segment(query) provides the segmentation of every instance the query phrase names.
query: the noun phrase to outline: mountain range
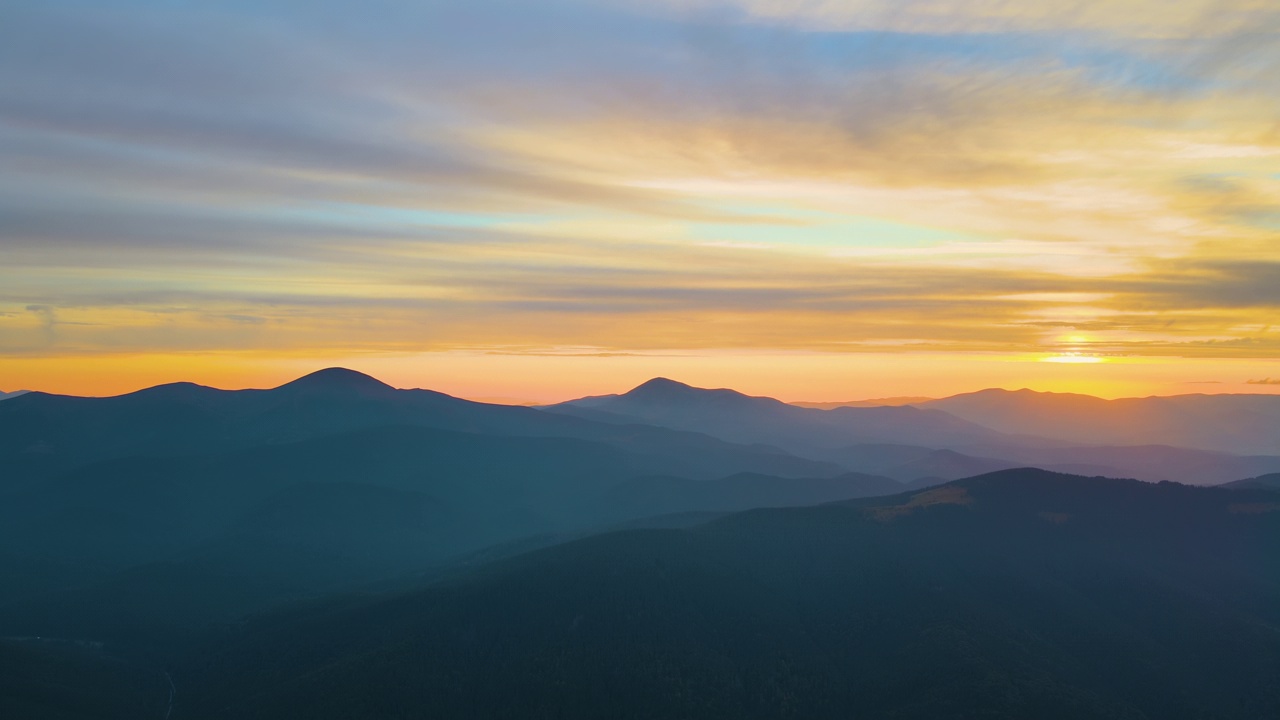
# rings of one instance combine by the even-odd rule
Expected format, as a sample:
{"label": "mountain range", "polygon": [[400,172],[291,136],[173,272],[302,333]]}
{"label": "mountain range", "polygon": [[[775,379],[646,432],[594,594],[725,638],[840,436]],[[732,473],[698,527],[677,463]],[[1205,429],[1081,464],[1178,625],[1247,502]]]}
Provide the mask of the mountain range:
{"label": "mountain range", "polygon": [[[1042,405],[1018,405],[1026,393],[998,390],[928,402],[919,405],[798,407],[765,397],[751,397],[729,389],[701,389],[658,377],[620,395],[590,397],[545,407],[547,411],[608,423],[642,423],[704,433],[735,443],[772,443],[798,456],[837,463],[849,471],[880,474],[904,481],[949,480],[1001,469],[1029,466],[1081,474],[1212,484],[1280,470],[1280,434],[1263,455],[1237,455],[1225,450],[1201,449],[1212,441],[1188,442],[1184,432],[1173,432],[1171,443],[1160,434],[1131,428],[1110,433],[1087,432],[1076,424],[1092,429],[1095,426],[1126,428],[1133,419],[1133,405],[1119,405],[1121,417],[1110,419],[1111,405],[1094,397],[1097,418],[1091,427],[1084,416],[1035,423],[1019,414],[1056,413],[1054,402],[1073,403],[1076,396],[1032,394]],[[1249,434],[1265,438],[1270,429],[1280,427],[1280,396],[1185,396],[1196,400],[1188,403],[1179,425],[1192,426],[1197,412],[1203,422],[1214,424],[1216,435],[1228,436],[1230,427],[1247,427]],[[1231,410],[1245,403],[1257,410],[1229,423]],[[1258,420],[1261,411],[1277,413],[1274,419]],[[1159,415],[1159,407],[1149,408],[1144,413]]]}
{"label": "mountain range", "polygon": [[917,407],[942,411],[998,431],[1041,435],[1081,445],[1166,445],[1244,455],[1268,455],[1280,452],[1280,394],[1201,394],[1108,400],[1076,394],[991,389],[920,403]]}
{"label": "mountain range", "polygon": [[[476,717],[1263,717],[1278,708],[1280,580],[1270,549],[1280,544],[1280,457],[1227,453],[1216,439],[1187,446],[1133,427],[1125,436],[1160,444],[1115,445],[1000,414],[1005,390],[896,406],[810,408],[657,378],[625,393],[535,408],[471,402],[428,390],[399,390],[357,372],[332,367],[270,390],[225,391],[182,382],[106,399],[29,393],[0,402],[0,716],[29,718]],[[1221,437],[1237,396],[1204,396],[1182,404],[1171,433],[1199,412]],[[1259,409],[1245,422],[1269,422]]]}
{"label": "mountain range", "polygon": [[1015,444],[1054,445],[1049,439],[1004,434],[942,412],[906,406],[846,407],[824,410],[798,407],[770,398],[748,396],[729,389],[701,389],[663,378],[655,378],[622,395],[585,398],[543,408],[551,412],[601,421],[623,423],[640,421],[665,427],[709,433],[737,443],[772,443],[794,451],[811,453],[817,450],[876,443],[920,444],[953,449],[981,445]]}

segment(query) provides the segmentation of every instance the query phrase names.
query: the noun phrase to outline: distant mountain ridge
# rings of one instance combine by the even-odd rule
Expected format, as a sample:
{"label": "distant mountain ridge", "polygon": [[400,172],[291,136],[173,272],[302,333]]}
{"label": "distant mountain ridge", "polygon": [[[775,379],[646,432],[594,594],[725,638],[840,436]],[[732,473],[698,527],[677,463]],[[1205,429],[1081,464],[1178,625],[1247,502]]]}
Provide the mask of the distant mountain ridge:
{"label": "distant mountain ridge", "polygon": [[1018,431],[1060,439],[1083,445],[1167,445],[1244,455],[1280,455],[1280,395],[1261,394],[1160,396],[1107,400],[1086,395],[1038,392],[1025,389],[1014,391],[990,389],[921,403],[918,407],[936,409],[1002,432]]}
{"label": "distant mountain ridge", "polygon": [[839,466],[792,456],[776,448],[732,444],[706,435],[649,426],[620,427],[616,424],[545,413],[531,408],[474,403],[430,390],[397,390],[369,376],[343,369],[327,369],[270,390],[219,390],[189,383],[174,383],[109,398],[83,398],[34,392],[0,404],[0,461],[31,477],[64,472],[87,463],[128,456],[202,454],[287,442],[372,427],[405,425],[498,435],[568,437],[604,442],[628,450],[667,456],[672,472],[711,478],[744,471],[807,477],[840,474]]}
{"label": "distant mountain ridge", "polygon": [[828,410],[842,407],[874,407],[893,406],[914,405],[930,401],[936,398],[917,396],[904,396],[840,402],[815,402],[793,401],[788,404],[806,408]]}
{"label": "distant mountain ridge", "polygon": [[105,399],[30,393],[0,405],[0,636],[85,637],[160,646],[197,628],[296,600],[433,568],[490,545],[643,520],[646,513],[722,512],[766,505],[797,505],[904,490],[904,486],[885,477],[851,476],[837,464],[798,457],[771,446],[733,444],[708,435],[640,424],[601,423],[527,408],[480,404],[425,390],[397,390],[364,374],[331,368],[269,390],[228,391],[179,382]]}
{"label": "distant mountain ridge", "polygon": [[541,408],[549,412],[612,422],[641,421],[678,429],[704,432],[735,442],[775,444],[794,452],[871,443],[919,444],[934,447],[957,448],[979,444],[1055,443],[1051,440],[1024,437],[997,432],[947,414],[909,407],[843,407],[828,411],[797,407],[772,398],[749,396],[730,389],[702,389],[664,378],[654,378],[622,394],[583,398]]}
{"label": "distant mountain ridge", "polygon": [[[1280,447],[1268,455],[1242,457],[1224,452],[1181,447],[1170,441],[1128,442],[1121,431],[1096,442],[1083,442],[1075,435],[1036,435],[1036,424],[1027,418],[987,427],[990,418],[978,412],[967,418],[951,411],[948,398],[915,406],[837,407],[828,410],[798,407],[770,398],[748,396],[730,389],[704,389],[658,377],[623,394],[588,397],[542,408],[547,411],[608,423],[643,423],[706,433],[731,442],[773,444],[799,456],[839,463],[851,471],[885,475],[908,483],[923,480],[944,481],[995,470],[1032,466],[1063,472],[1209,484],[1280,470]],[[1002,397],[1003,391],[984,391],[983,398]],[[962,409],[968,396],[955,396]],[[1082,433],[1082,437],[1095,437],[1099,433]],[[1271,426],[1280,428],[1280,417]]]}
{"label": "distant mountain ridge", "polygon": [[17,390],[19,391],[7,392],[0,391],[0,401],[6,400],[10,399],[15,398],[28,393],[30,391],[22,390]]}

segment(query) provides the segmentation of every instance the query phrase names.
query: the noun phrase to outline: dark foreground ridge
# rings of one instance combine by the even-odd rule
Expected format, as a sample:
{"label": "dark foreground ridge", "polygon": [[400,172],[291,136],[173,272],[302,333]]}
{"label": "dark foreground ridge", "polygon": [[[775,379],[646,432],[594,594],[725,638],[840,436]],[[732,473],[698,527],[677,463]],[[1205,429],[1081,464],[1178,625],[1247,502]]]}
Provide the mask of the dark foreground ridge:
{"label": "dark foreground ridge", "polygon": [[1013,469],[900,496],[803,508],[750,511],[687,530],[643,530],[601,535],[468,571],[427,590],[369,602],[334,603],[257,619],[185,667],[193,718],[481,717],[486,718],[834,718],[861,717],[930,718],[1273,718],[1280,709],[1280,574],[1272,555],[1280,536],[1280,495],[1263,491],[1203,489]]}

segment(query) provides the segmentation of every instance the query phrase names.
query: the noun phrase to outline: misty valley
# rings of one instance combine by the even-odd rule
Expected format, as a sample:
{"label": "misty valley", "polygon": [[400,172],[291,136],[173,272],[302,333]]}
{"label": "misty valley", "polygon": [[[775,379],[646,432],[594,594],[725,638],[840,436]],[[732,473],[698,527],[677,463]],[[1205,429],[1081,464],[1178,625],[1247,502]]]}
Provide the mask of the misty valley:
{"label": "misty valley", "polygon": [[1198,395],[1110,401],[1085,396],[993,390],[907,404],[807,407],[657,378],[627,392],[534,408],[483,404],[425,390],[398,390],[360,373],[335,367],[270,390],[227,391],[181,383],[103,399],[27,393],[0,401],[0,717],[38,719],[193,718],[1255,718],[1280,716],[1280,437],[1280,396]]}

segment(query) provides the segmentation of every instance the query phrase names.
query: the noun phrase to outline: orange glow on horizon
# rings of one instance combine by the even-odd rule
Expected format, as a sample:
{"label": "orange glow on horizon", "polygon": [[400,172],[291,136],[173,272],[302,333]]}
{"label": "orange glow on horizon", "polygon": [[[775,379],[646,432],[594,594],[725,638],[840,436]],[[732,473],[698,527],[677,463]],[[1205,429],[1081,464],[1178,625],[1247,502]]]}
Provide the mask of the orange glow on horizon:
{"label": "orange glow on horizon", "polygon": [[638,354],[603,357],[591,355],[531,355],[455,352],[392,355],[372,354],[320,357],[255,355],[250,353],[76,356],[53,358],[0,358],[0,391],[25,389],[77,395],[102,396],[121,394],[160,384],[185,381],[226,389],[271,388],[323,367],[341,366],[364,372],[396,387],[432,389],[465,398],[514,403],[550,403],[588,395],[623,392],[653,377],[663,376],[701,387],[729,387],[748,394],[774,397],[787,401],[845,401],[896,396],[941,397],[993,387],[1088,394],[1106,398],[1197,393],[1279,393],[1278,385],[1248,384],[1248,380],[1277,375],[1274,363],[1240,359],[1208,359],[1097,358],[1090,356],[1005,356],[992,354],[715,352]]}
{"label": "orange glow on horizon", "polygon": [[[725,0],[727,13],[692,11],[702,0],[593,4],[590,12],[541,13],[512,2],[501,7],[534,37],[558,38],[533,50],[472,24],[479,15],[408,3],[326,10],[318,24],[300,2],[271,13],[296,33],[250,32],[262,18],[245,3],[212,24],[184,4],[159,18],[142,3],[111,8],[111,32],[94,33],[94,67],[84,66],[84,13],[46,12],[39,2],[15,16],[33,40],[6,54],[5,72],[30,82],[5,102],[0,197],[0,387],[107,396],[180,380],[227,388],[272,387],[325,366],[350,366],[401,387],[427,387],[463,397],[545,402],[625,390],[654,376],[797,401],[951,395],[995,386],[1115,396],[1277,392],[1280,360],[1280,214],[1280,99],[1273,80],[1280,35],[1271,2],[1223,0],[1208,22],[1199,3],[1001,3]],[[200,81],[174,83],[171,74],[130,60],[179,48]],[[315,63],[315,49],[333,46],[362,62]],[[404,63],[447,69],[448,82],[425,82]],[[463,41],[426,42],[408,27]],[[148,112],[157,97],[181,113]],[[244,67],[257,72],[253,92],[244,90]],[[689,42],[709,32],[726,42]]]}

